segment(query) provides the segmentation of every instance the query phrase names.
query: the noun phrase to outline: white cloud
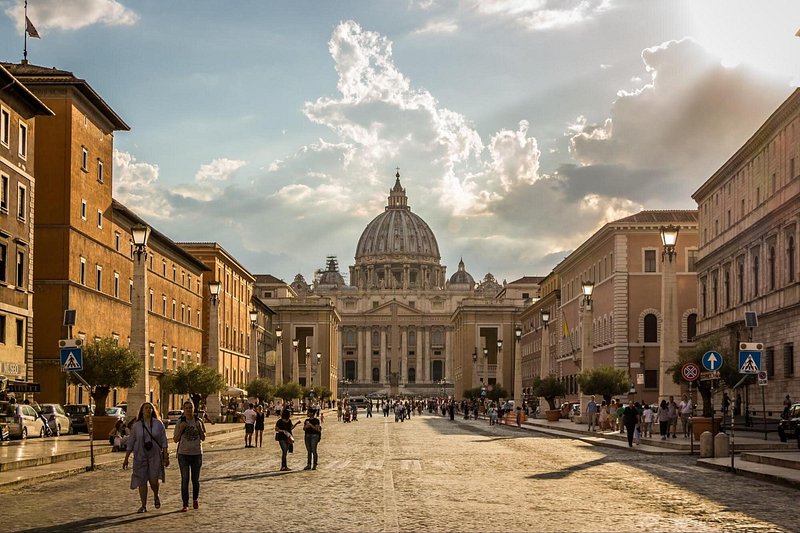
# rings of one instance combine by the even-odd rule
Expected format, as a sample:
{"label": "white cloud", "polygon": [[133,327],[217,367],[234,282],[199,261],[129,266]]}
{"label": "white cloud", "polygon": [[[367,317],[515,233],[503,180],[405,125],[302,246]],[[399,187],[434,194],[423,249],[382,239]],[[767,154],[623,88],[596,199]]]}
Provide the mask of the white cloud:
{"label": "white cloud", "polygon": [[500,17],[515,22],[532,31],[559,29],[579,24],[584,22],[611,8],[612,0],[476,0],[473,5],[478,13],[488,16]]}
{"label": "white cloud", "polygon": [[[38,0],[28,4],[28,16],[38,30],[45,31],[51,29],[73,31],[95,24],[112,26],[125,25],[134,25],[140,17],[136,13],[116,0]],[[7,6],[4,11],[12,21],[22,21],[24,9],[22,2],[15,1]]]}
{"label": "white cloud", "polygon": [[158,187],[159,169],[158,165],[138,161],[130,153],[114,150],[113,157],[113,193],[115,198],[142,216],[159,218],[171,216],[173,210],[169,200]]}
{"label": "white cloud", "polygon": [[437,21],[431,21],[421,28],[413,32],[416,34],[451,34],[456,32],[460,28],[457,22],[453,20],[439,20]]}
{"label": "white cloud", "polygon": [[508,192],[514,183],[523,183],[532,184],[538,179],[539,161],[540,152],[538,148],[536,139],[527,136],[529,123],[523,120],[519,124],[518,131],[501,130],[492,137],[489,148],[492,159],[491,167],[495,174],[500,180],[504,191]]}
{"label": "white cloud", "polygon": [[195,179],[198,183],[228,181],[237,170],[247,163],[244,161],[221,158],[212,160],[210,164],[203,164],[195,175]]}

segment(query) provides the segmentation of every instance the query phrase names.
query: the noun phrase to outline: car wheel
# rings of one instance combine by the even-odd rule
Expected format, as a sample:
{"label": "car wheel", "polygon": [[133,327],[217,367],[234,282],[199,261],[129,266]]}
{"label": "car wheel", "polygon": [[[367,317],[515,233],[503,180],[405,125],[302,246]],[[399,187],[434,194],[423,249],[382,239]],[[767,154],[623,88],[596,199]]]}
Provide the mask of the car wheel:
{"label": "car wheel", "polygon": [[21,439],[25,440],[26,438],[27,440],[27,428],[25,427],[23,427],[21,435]]}

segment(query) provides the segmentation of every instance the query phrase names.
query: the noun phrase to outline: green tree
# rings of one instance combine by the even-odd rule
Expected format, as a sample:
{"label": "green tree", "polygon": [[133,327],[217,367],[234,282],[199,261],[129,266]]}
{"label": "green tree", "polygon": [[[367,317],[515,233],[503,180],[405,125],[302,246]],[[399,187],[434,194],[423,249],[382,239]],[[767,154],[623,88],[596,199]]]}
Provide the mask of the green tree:
{"label": "green tree", "polygon": [[[137,382],[138,374],[141,368],[142,362],[126,347],[119,346],[117,340],[111,337],[104,337],[85,346],[83,358],[84,368],[80,373],[81,377],[92,386],[92,397],[95,402],[95,416],[106,416],[106,403],[107,398],[112,388],[132,388]],[[76,384],[81,383],[70,372],[69,377],[71,382]]]}
{"label": "green tree", "polygon": [[173,371],[165,373],[162,377],[161,386],[165,392],[173,394],[188,394],[197,410],[201,400],[204,404],[209,395],[218,393],[226,388],[225,380],[220,373],[207,366],[200,365],[196,366],[192,365],[179,368]]}
{"label": "green tree", "polygon": [[552,376],[548,376],[544,378],[536,377],[533,386],[533,394],[538,397],[545,397],[551,411],[556,409],[555,401],[556,397],[563,397],[566,393],[566,388],[563,382]]}
{"label": "green tree", "polygon": [[742,377],[733,356],[726,345],[718,335],[700,339],[695,345],[680,349],[678,362],[667,370],[672,374],[672,378],[675,383],[682,384],[686,383],[681,374],[681,369],[685,363],[693,362],[702,368],[702,356],[709,351],[719,352],[723,358],[723,364],[719,369],[720,379],[712,381],[695,381],[693,385],[698,389],[703,399],[703,416],[710,417],[713,411],[711,388],[713,382],[716,391],[726,387],[734,387]]}
{"label": "green tree", "polygon": [[282,399],[288,401],[303,397],[304,389],[302,386],[297,383],[293,383],[285,383],[279,386],[275,392],[274,396]]}
{"label": "green tree", "polygon": [[481,388],[479,387],[474,387],[476,388],[465,389],[463,392],[463,398],[470,400],[481,397],[480,392],[481,394]]}
{"label": "green tree", "polygon": [[492,386],[492,390],[490,392],[487,387],[487,396],[490,400],[494,401],[498,401],[502,398],[507,398],[509,394],[507,390],[499,383]]}
{"label": "green tree", "polygon": [[246,385],[246,390],[249,397],[254,397],[263,402],[272,400],[275,394],[276,389],[270,380],[263,378],[257,378]]}
{"label": "green tree", "polygon": [[627,394],[630,390],[630,379],[626,370],[607,366],[600,366],[595,368],[585,370],[577,375],[577,381],[583,394],[602,396],[608,405],[614,395]]}

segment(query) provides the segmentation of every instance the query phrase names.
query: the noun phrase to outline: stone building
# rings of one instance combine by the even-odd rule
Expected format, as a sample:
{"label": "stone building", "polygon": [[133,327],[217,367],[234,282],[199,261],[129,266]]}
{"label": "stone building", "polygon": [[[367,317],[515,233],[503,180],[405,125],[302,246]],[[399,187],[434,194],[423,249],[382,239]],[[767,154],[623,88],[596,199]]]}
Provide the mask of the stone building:
{"label": "stone building", "polygon": [[[697,260],[699,313],[698,332],[700,336],[721,335],[734,357],[738,352],[738,343],[751,340],[763,343],[762,369],[767,371],[768,383],[765,387],[767,416],[778,416],[786,393],[796,400],[800,395],[795,347],[800,345],[800,275],[798,249],[800,238],[800,88],[787,98],[740,149],[692,195],[699,207],[700,246]],[[746,385],[743,395],[751,410],[761,411],[761,399],[751,398],[761,387]],[[756,312],[759,327],[748,330],[744,322],[745,311]]]}
{"label": "stone building", "polygon": [[[605,365],[624,369],[629,373],[631,384],[636,384],[638,376],[642,376],[643,383],[636,386],[636,398],[652,402],[665,395],[679,393],[680,389],[668,379],[661,380],[661,344],[665,341],[661,329],[663,318],[661,297],[663,258],[660,228],[671,224],[680,228],[677,244],[677,285],[679,346],[690,345],[696,334],[697,311],[695,262],[698,243],[697,210],[661,211],[647,210],[604,225],[553,269],[559,280],[560,316],[551,322],[561,321],[561,341],[550,371],[564,380],[568,390],[568,401],[578,401],[577,374],[583,369]],[[582,354],[582,321],[584,310],[582,288],[583,281],[594,282],[591,310],[590,353]],[[678,360],[676,352],[670,356]]]}
{"label": "stone building", "polygon": [[0,65],[0,380],[0,391],[23,393],[35,391],[33,361],[33,268],[34,246],[34,210],[36,163],[36,137],[38,117],[51,117],[53,113],[47,106],[5,68]]}
{"label": "stone building", "polygon": [[[128,126],[87,82],[67,71],[26,64],[1,64],[56,114],[37,121],[37,134],[30,148],[49,156],[38,161],[39,185],[35,201],[37,209],[33,226],[34,240],[41,246],[33,264],[34,310],[37,325],[33,330],[33,373],[41,384],[40,402],[89,402],[81,387],[67,386],[58,356],[58,341],[68,337],[71,330],[63,325],[65,309],[75,309],[78,315],[72,335],[88,341],[111,335],[126,344],[130,342],[133,257],[131,226],[145,222],[140,217],[112,198],[112,164],[114,131],[128,131]],[[158,382],[163,372],[199,359],[202,345],[202,289],[199,281],[205,267],[164,235],[154,230],[148,245],[147,275],[151,291],[148,297],[148,334],[150,341],[146,364],[150,379],[149,397],[163,409],[176,406],[178,399],[163,395]],[[113,390],[109,400],[115,403],[126,399],[126,391]]]}

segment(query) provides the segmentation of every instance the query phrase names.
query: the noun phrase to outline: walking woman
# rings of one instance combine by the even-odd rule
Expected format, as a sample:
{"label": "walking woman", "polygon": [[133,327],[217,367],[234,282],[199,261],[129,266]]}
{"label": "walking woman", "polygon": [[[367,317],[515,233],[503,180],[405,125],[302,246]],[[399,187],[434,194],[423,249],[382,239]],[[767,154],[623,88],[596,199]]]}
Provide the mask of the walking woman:
{"label": "walking woman", "polygon": [[668,432],[670,421],[670,417],[668,405],[666,400],[662,400],[658,408],[656,416],[659,423],[661,440],[666,440],[668,436]]}
{"label": "walking woman", "polygon": [[161,505],[159,494],[159,481],[164,481],[164,469],[169,465],[168,444],[165,427],[159,418],[155,408],[151,402],[144,402],[140,408],[137,416],[131,427],[131,434],[122,468],[127,470],[130,454],[134,455],[130,489],[138,488],[141,504],[138,512],[143,513],[147,511],[148,483],[152,489],[154,497],[154,508],[159,509]]}
{"label": "walking woman", "polygon": [[183,414],[174,430],[173,441],[178,444],[176,453],[181,475],[181,493],[183,505],[182,512],[188,512],[189,493],[188,489],[190,477],[192,483],[193,509],[198,509],[199,485],[200,470],[202,466],[202,442],[207,437],[204,424],[200,417],[195,415],[193,402],[186,400],[183,405]]}
{"label": "walking woman", "polygon": [[288,409],[284,409],[281,414],[281,418],[276,422],[275,429],[275,440],[279,442],[282,454],[281,459],[281,466],[280,471],[288,471],[287,460],[287,453],[293,450],[294,439],[292,435],[292,431],[300,422],[292,423],[291,418],[291,413]]}
{"label": "walking woman", "polygon": [[321,421],[316,417],[314,409],[309,409],[307,419],[305,420],[303,429],[305,433],[304,441],[307,452],[307,464],[304,470],[316,470],[318,462],[318,454],[317,450],[321,435],[322,430],[321,425]]}
{"label": "walking woman", "polygon": [[263,406],[260,403],[256,408],[256,415],[254,431],[255,431],[255,447],[262,447],[263,441],[263,435],[265,424],[265,415]]}

